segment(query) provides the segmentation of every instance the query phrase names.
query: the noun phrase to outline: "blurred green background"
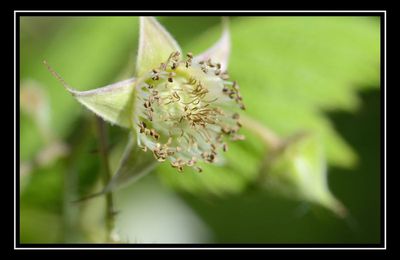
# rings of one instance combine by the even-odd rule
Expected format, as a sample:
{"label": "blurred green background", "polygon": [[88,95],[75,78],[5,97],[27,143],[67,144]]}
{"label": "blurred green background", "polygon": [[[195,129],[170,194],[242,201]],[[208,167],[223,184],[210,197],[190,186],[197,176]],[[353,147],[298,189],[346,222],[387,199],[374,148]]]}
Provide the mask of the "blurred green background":
{"label": "blurred green background", "polygon": [[[234,165],[222,168],[215,167],[200,176],[193,172],[177,173],[164,165],[137,182],[114,193],[117,211],[116,230],[121,242],[142,243],[380,243],[380,238],[380,70],[380,20],[376,17],[231,17],[232,50],[229,68],[231,76],[239,82],[249,115],[284,137],[300,130],[310,130],[321,136],[327,154],[330,190],[349,210],[349,218],[340,219],[327,210],[303,201],[281,197],[268,190],[248,189],[261,161],[263,150],[256,138],[245,132],[248,142],[233,145],[231,154]],[[138,38],[138,17],[20,17],[20,243],[49,243],[104,242],[103,196],[77,205],[70,201],[102,189],[99,177],[101,173],[93,115],[76,102],[51,75],[41,63],[46,59],[70,85],[80,90],[93,89],[133,76]],[[221,30],[220,17],[159,17],[159,21],[165,26],[187,52],[199,53],[217,40]],[[127,136],[127,131],[110,125],[109,135],[112,152],[110,162],[114,168]]]}

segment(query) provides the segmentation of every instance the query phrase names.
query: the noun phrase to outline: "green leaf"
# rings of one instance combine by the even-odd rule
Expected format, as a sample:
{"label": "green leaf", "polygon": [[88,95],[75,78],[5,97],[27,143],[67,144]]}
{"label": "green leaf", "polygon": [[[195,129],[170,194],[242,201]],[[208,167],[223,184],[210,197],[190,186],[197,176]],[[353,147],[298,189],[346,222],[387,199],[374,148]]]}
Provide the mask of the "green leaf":
{"label": "green leaf", "polygon": [[[283,137],[287,137],[298,131],[304,130],[321,136],[321,141],[327,153],[328,164],[351,168],[357,161],[357,157],[353,150],[337,132],[324,112],[338,109],[352,111],[360,107],[357,90],[379,86],[380,44],[379,22],[369,17],[281,17],[239,18],[231,19],[232,51],[229,68],[230,76],[240,84],[242,95],[247,108],[246,113]],[[239,149],[231,149],[227,154],[227,166],[229,170],[214,166],[212,172],[204,174],[207,170],[193,178],[190,173],[183,176],[165,174],[166,169],[160,169],[160,174],[166,182],[179,189],[194,192],[214,193],[217,188],[231,192],[238,192],[257,175],[257,167],[247,163],[245,158],[253,158],[250,162],[257,164],[263,157],[264,149],[258,138],[254,137],[251,133],[244,132],[246,139]],[[208,46],[219,35],[219,28],[215,27],[194,41],[186,49],[198,49]],[[213,175],[224,175],[224,181],[220,181]],[[244,168],[228,166],[239,164]],[[255,142],[247,142],[255,138]],[[228,185],[235,187],[230,189]]]}
{"label": "green leaf", "polygon": [[[279,133],[286,136],[300,129],[311,130],[321,134],[324,138],[330,163],[341,166],[352,166],[356,161],[356,156],[352,150],[334,130],[322,111],[335,109],[354,110],[360,105],[355,91],[362,87],[379,86],[379,27],[371,18],[359,17],[301,17],[276,17],[272,18],[256,18],[241,21],[232,26],[234,52],[232,57],[231,68],[231,75],[237,79],[242,88],[242,94],[245,100],[249,100],[247,112]],[[256,35],[258,41],[249,41],[244,39],[250,39]]]}
{"label": "green leaf", "polygon": [[154,68],[158,67],[161,63],[166,61],[172,52],[177,51],[181,52],[179,45],[169,33],[170,32],[166,31],[162,25],[158,23],[156,19],[152,17],[140,17],[140,25],[139,46],[136,67],[137,65],[136,74],[139,78],[140,77]]}

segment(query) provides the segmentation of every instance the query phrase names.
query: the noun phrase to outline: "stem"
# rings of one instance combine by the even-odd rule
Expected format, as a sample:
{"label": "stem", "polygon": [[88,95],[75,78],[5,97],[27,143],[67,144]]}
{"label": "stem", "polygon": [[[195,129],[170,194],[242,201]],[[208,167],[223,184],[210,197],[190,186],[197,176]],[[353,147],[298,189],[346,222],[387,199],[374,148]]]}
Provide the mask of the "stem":
{"label": "stem", "polygon": [[79,208],[75,205],[71,205],[71,201],[76,197],[77,191],[77,176],[76,172],[75,165],[69,163],[70,166],[65,169],[63,176],[63,186],[64,184],[63,191],[63,241],[66,243],[75,242],[79,236],[79,234],[77,230],[77,226],[79,214]]}
{"label": "stem", "polygon": [[79,227],[79,222],[80,208],[70,203],[78,196],[78,169],[77,171],[78,164],[84,153],[86,153],[85,146],[90,133],[89,122],[86,120],[79,121],[80,126],[79,132],[75,128],[74,130],[67,140],[70,148],[68,155],[65,160],[65,169],[63,175],[63,241],[67,243],[79,241],[82,239],[82,232]]}
{"label": "stem", "polygon": [[[112,176],[111,175],[108,158],[108,137],[107,139],[108,134],[107,127],[104,121],[100,117],[96,117],[96,124],[98,132],[99,140],[99,149],[102,163],[103,173],[103,185],[106,186],[110,181]],[[115,216],[114,211],[113,196],[112,192],[105,193],[106,201],[105,217],[106,225],[106,241],[113,241],[112,234],[115,222],[114,217]]]}
{"label": "stem", "polygon": [[241,119],[240,120],[243,126],[254,133],[258,135],[272,150],[277,149],[283,144],[283,141],[279,138],[277,134],[267,127],[261,124],[255,120],[247,116],[243,115],[241,115]]}
{"label": "stem", "polygon": [[270,151],[267,155],[265,155],[263,159],[260,167],[258,173],[258,175],[253,184],[249,186],[249,189],[257,189],[259,184],[259,183],[263,183],[266,177],[267,171],[265,170],[269,163],[272,157],[284,147],[285,141],[280,138],[276,133],[269,128],[255,120],[250,117],[241,114],[240,122],[241,120],[242,125],[250,131],[259,136],[265,144]]}

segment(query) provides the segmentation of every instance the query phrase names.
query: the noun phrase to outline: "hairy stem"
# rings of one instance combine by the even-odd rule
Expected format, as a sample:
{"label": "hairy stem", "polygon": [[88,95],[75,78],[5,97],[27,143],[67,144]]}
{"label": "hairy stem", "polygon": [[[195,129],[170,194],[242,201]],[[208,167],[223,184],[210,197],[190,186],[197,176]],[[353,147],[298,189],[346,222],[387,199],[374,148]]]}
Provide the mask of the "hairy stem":
{"label": "hairy stem", "polygon": [[[98,133],[99,141],[99,148],[102,165],[103,173],[103,183],[105,187],[110,181],[111,179],[111,173],[109,165],[108,148],[108,136],[107,127],[104,121],[100,117],[96,117],[96,124]],[[105,213],[106,231],[106,241],[113,241],[112,234],[115,220],[114,219],[115,214],[114,209],[113,196],[112,192],[105,193],[106,205]]]}
{"label": "hairy stem", "polygon": [[82,231],[79,226],[79,216],[81,213],[79,207],[71,203],[78,195],[78,164],[84,154],[86,154],[86,147],[87,141],[91,134],[89,121],[85,120],[79,121],[80,126],[79,130],[75,129],[74,130],[67,140],[70,149],[64,162],[65,164],[65,168],[63,176],[63,201],[64,199],[63,208],[63,242],[67,243],[79,241],[82,239]]}

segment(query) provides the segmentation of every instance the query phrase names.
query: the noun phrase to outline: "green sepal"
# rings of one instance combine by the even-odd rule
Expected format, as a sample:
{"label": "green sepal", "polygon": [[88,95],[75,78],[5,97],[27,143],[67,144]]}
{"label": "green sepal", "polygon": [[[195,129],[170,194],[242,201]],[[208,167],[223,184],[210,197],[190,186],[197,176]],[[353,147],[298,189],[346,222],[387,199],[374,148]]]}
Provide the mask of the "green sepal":
{"label": "green sepal", "polygon": [[80,103],[100,117],[113,124],[128,128],[132,127],[132,118],[135,90],[135,78],[129,79],[97,89],[86,91],[78,91],[67,87],[67,89]]}
{"label": "green sepal", "polygon": [[172,52],[178,51],[181,52],[181,50],[178,44],[175,40],[169,33],[162,25],[158,23],[156,19],[152,17],[140,17],[140,26],[139,45],[136,66],[136,76],[140,77],[155,68],[159,67],[161,63],[166,61]]}
{"label": "green sepal", "polygon": [[261,173],[263,177],[262,180],[265,187],[270,190],[286,196],[288,198],[315,203],[327,208],[342,218],[346,215],[346,208],[334,196],[328,188],[327,173],[327,166],[323,148],[320,139],[314,135],[308,134],[301,134],[290,139],[278,150],[269,154]]}

